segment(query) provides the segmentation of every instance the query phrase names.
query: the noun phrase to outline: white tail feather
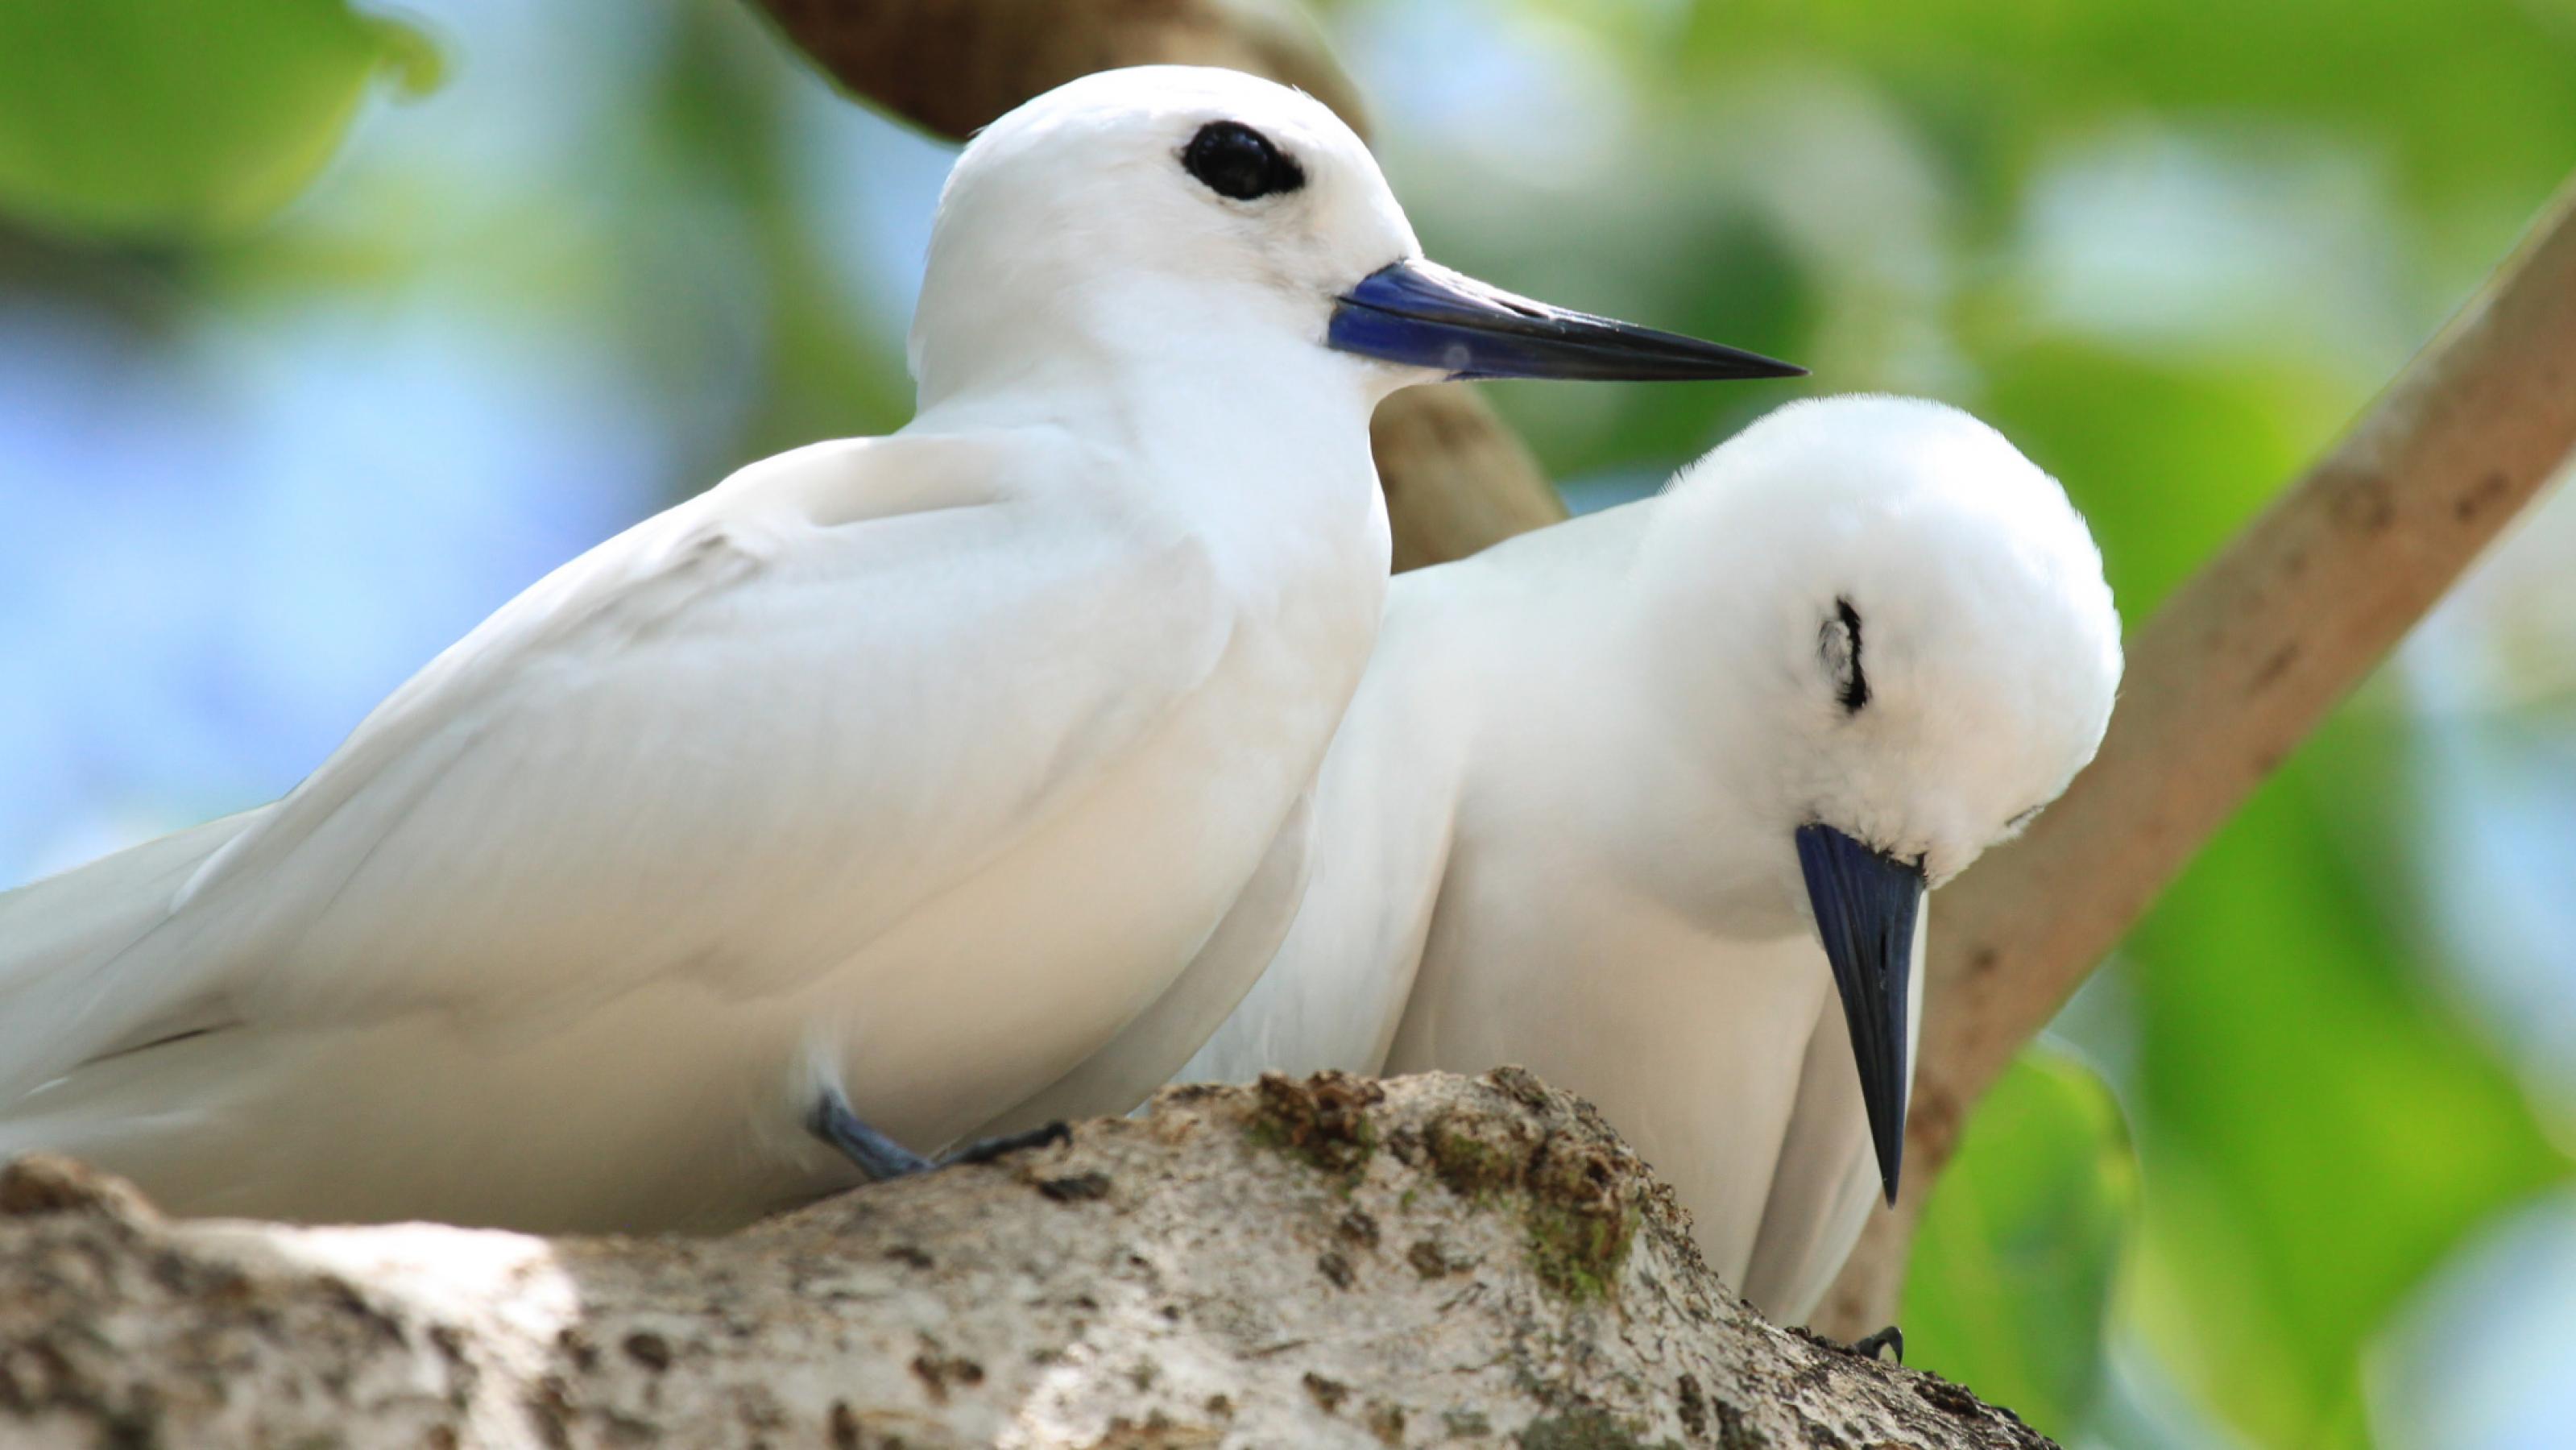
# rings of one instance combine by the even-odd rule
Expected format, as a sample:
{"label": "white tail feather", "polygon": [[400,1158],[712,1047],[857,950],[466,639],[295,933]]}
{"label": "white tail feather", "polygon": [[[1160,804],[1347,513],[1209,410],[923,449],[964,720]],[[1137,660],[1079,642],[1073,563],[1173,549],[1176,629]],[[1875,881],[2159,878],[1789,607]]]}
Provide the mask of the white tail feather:
{"label": "white tail feather", "polygon": [[109,1049],[113,1042],[68,1043],[63,1039],[86,1032],[118,1035],[124,1025],[155,1010],[140,1002],[128,1003],[135,1011],[98,1012],[98,996],[109,987],[108,967],[167,919],[178,893],[207,859],[264,815],[265,806],[161,837],[0,895],[0,1118],[11,1114],[14,1099],[40,1084],[44,1071]]}

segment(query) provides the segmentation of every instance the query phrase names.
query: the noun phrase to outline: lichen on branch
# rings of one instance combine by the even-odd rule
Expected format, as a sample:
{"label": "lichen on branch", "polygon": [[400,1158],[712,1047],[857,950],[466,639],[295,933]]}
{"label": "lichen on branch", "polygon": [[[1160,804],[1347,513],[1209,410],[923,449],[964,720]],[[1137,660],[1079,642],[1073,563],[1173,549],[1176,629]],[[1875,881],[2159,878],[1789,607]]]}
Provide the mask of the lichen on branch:
{"label": "lichen on branch", "polygon": [[1142,1117],[1080,1124],[1068,1144],[854,1192],[722,1239],[552,1239],[423,1225],[325,1229],[161,1219],[131,1190],[59,1160],[26,1160],[0,1175],[0,1443],[447,1445],[991,1445],[2043,1446],[2040,1437],[1954,1386],[1768,1326],[1707,1269],[1670,1194],[1588,1107],[1508,1068],[1482,1078],[1268,1080],[1256,1088],[1175,1088]]}

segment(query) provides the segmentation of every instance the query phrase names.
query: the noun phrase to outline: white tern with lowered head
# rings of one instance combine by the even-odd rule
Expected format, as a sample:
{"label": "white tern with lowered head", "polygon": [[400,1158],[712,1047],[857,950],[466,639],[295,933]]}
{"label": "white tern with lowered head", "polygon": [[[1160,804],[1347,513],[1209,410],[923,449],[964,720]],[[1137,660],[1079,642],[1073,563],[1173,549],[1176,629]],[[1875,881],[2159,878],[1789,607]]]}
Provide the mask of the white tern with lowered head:
{"label": "white tern with lowered head", "polygon": [[1933,402],[1858,396],[1787,405],[1683,472],[1663,495],[1527,534],[1466,561],[1398,577],[1372,663],[1329,752],[1304,828],[1313,862],[1297,917],[1266,972],[1213,949],[1129,1031],[1037,1102],[1064,1111],[1067,1084],[1141,1090],[1239,1004],[1177,1076],[1242,1081],[1262,1072],[1476,1070],[1516,1062],[1593,1101],[1680,1193],[1711,1263],[1777,1320],[1803,1321],[1852,1247],[1872,1198],[1895,1189],[1919,1002],[1920,900],[2059,795],[2100,743],[2121,667],[2118,624],[2095,545],[2059,486],[1983,423]]}
{"label": "white tern with lowered head", "polygon": [[1359,139],[1312,99],[1233,72],[1155,66],[1078,79],[1000,119],[964,151],[944,191],[910,347],[919,413],[894,436],[819,444],[763,461],[564,565],[425,667],[283,800],[0,897],[0,1153],[57,1148],[129,1175],[175,1211],[357,1220],[421,1217],[542,1229],[713,1227],[865,1177],[920,1170],[921,1156],[1074,1065],[1165,991],[1230,907],[1311,780],[1379,623],[1389,548],[1366,422],[1387,392],[1449,375],[1676,378],[1776,375],[1767,359],[1510,298],[1431,265]]}

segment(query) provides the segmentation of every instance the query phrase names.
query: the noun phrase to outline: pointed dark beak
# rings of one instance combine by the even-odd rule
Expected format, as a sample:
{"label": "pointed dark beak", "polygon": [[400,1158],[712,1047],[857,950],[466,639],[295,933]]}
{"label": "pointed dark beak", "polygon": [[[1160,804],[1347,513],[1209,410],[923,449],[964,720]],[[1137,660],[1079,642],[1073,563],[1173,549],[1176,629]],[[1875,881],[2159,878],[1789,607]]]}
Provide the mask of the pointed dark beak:
{"label": "pointed dark beak", "polygon": [[1908,1093],[1908,996],[1914,934],[1926,883],[1921,865],[1893,858],[1830,826],[1812,823],[1796,830],[1797,850],[1818,929],[1841,998],[1886,1198],[1893,1205],[1898,1189]]}
{"label": "pointed dark beak", "polygon": [[1402,364],[1438,369],[1453,378],[1523,378],[1639,381],[1772,378],[1804,375],[1802,368],[1734,348],[1560,308],[1514,295],[1430,262],[1418,259],[1388,265],[1364,279],[1338,300],[1326,341],[1335,349]]}

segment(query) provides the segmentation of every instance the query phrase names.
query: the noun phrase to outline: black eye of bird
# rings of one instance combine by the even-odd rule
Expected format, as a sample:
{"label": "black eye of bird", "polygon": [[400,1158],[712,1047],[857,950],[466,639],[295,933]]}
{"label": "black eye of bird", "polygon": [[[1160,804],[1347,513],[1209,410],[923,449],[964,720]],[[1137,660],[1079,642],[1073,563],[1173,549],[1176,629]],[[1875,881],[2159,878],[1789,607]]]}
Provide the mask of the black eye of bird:
{"label": "black eye of bird", "polygon": [[1256,130],[1235,121],[1216,121],[1201,127],[1180,156],[1190,174],[1219,194],[1242,202],[1299,189],[1307,179],[1299,164]]}
{"label": "black eye of bird", "polygon": [[1835,618],[1827,622],[1824,629],[1824,654],[1838,681],[1838,700],[1848,714],[1857,714],[1870,700],[1871,692],[1862,664],[1862,624],[1860,616],[1848,598],[1837,598]]}

